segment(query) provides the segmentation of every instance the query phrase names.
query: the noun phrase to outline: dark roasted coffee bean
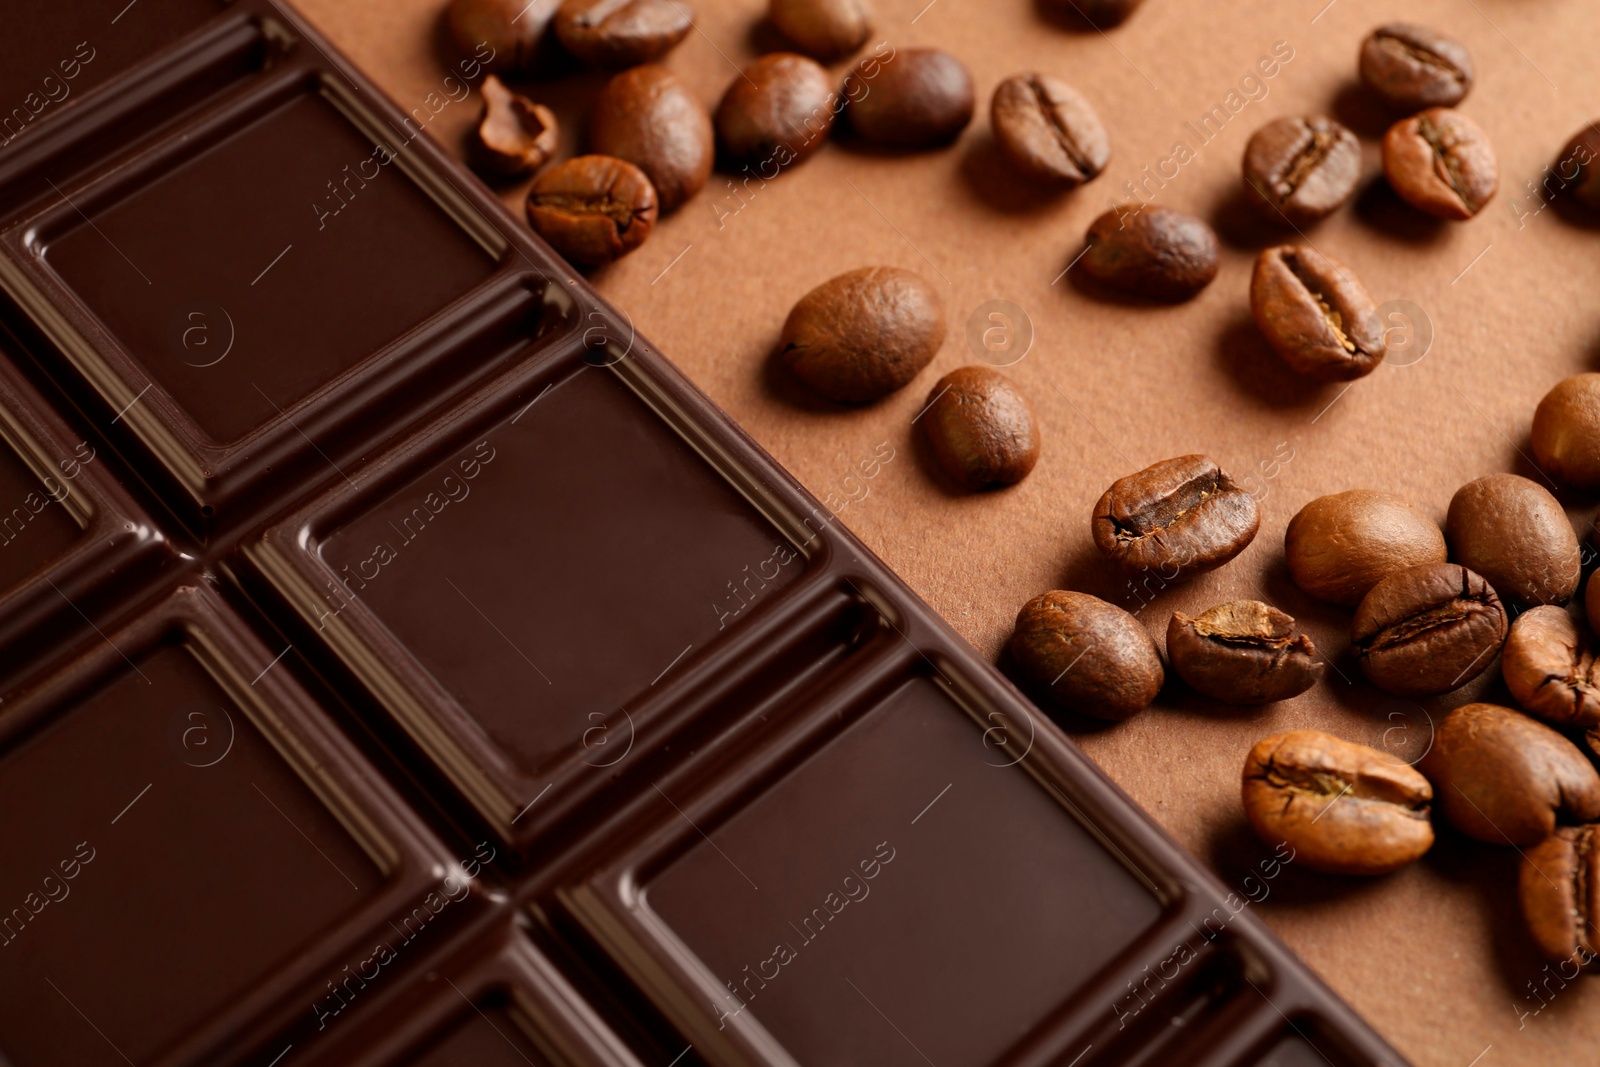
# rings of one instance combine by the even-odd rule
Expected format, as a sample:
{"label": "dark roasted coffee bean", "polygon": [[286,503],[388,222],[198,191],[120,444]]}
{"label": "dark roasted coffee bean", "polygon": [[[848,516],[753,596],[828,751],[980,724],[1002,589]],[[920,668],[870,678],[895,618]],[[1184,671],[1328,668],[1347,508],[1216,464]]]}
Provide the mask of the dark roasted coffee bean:
{"label": "dark roasted coffee bean", "polygon": [[825,143],[841,104],[826,71],[813,60],[793,53],[771,53],[751,63],[731,82],[714,115],[719,149],[730,162],[758,164],[773,171],[810,156]]}
{"label": "dark roasted coffee bean", "polygon": [[1576,202],[1591,210],[1600,210],[1600,165],[1596,162],[1600,157],[1600,123],[1591,123],[1571,139],[1552,168],[1557,179]]}
{"label": "dark roasted coffee bean", "polygon": [[1460,488],[1451,500],[1445,528],[1453,559],[1482,575],[1500,595],[1523,604],[1564,604],[1576,593],[1581,575],[1580,549],[1575,532],[1560,504],[1543,486],[1516,474],[1495,474],[1478,479]]}
{"label": "dark roasted coffee bean", "polygon": [[1507,634],[1507,618],[1499,598],[1483,577],[1457,564],[1435,563],[1406,568],[1382,580],[1369,591],[1358,606],[1352,625],[1352,640],[1364,674],[1378,687],[1395,695],[1413,697],[1442,694],[1465,684],[1489,666]]}
{"label": "dark roasted coffee bean", "polygon": [[1524,852],[1519,869],[1519,896],[1526,925],[1541,955],[1551,963],[1567,963],[1592,970],[1600,954],[1600,852],[1597,848],[1595,824],[1559,828],[1551,836]]}
{"label": "dark roasted coffee bean", "polygon": [[1424,776],[1392,755],[1309,728],[1266,737],[1252,748],[1244,767],[1242,787],[1244,811],[1258,837],[1271,847],[1286,843],[1294,850],[1294,861],[1328,874],[1381,875],[1410,863],[1428,851],[1434,840],[1429,814],[1434,791]]}
{"label": "dark roasted coffee bean", "polygon": [[1106,131],[1094,109],[1082,95],[1060,79],[1042,74],[1024,74],[1009,78],[997,87],[991,102],[991,123],[997,143],[1015,165],[1034,177],[1074,187],[1097,177],[1106,167],[1110,153]]}
{"label": "dark roasted coffee bean", "polygon": [[1306,118],[1288,116],[1273,120],[1255,132],[1246,146],[1242,170],[1246,186],[1267,217],[1300,228],[1322,219],[1347,202],[1354,193],[1360,177],[1361,157],[1359,141],[1348,128],[1329,118],[1319,116]]}
{"label": "dark roasted coffee bean", "polygon": [[526,72],[534,68],[561,0],[451,0],[446,16],[447,26],[453,42],[460,53],[484,63],[492,70],[504,72]]}
{"label": "dark roasted coffee bean", "polygon": [[1139,7],[1143,0],[1046,0],[1046,7],[1055,13],[1085,25],[1101,29],[1112,28],[1125,20]]}
{"label": "dark roasted coffee bean", "polygon": [[868,403],[907,385],[933,358],[945,338],[946,322],[939,293],[919,275],[898,268],[874,267],[848,272],[815,288],[796,304],[784,325],[779,353],[794,375],[821,396],[843,403]]}
{"label": "dark roasted coffee bean", "polygon": [[856,135],[869,144],[898,149],[919,149],[935,147],[951,142],[969,125],[975,109],[975,91],[970,73],[958,59],[943,50],[909,47],[884,58],[874,57],[857,66],[847,80],[845,95],[850,99],[845,112]]}
{"label": "dark roasted coffee bean", "polygon": [[1559,733],[1515,710],[1476,702],[1452,710],[1437,726],[1433,743],[1421,767],[1438,789],[1439,810],[1458,830],[1477,840],[1526,848],[1548,837],[1559,823],[1585,823],[1600,819],[1600,775],[1579,749]]}
{"label": "dark roasted coffee bean", "polygon": [[569,261],[584,266],[602,266],[638,248],[651,233],[658,214],[657,196],[647,176],[631,163],[608,156],[584,155],[561,163],[540,174],[529,191],[527,206],[528,219],[536,232]]}
{"label": "dark roasted coffee bean", "polygon": [[1228,704],[1255,705],[1290,699],[1310,689],[1322,676],[1325,669],[1309,636],[1297,631],[1293,617],[1260,601],[1244,600],[1218,605],[1193,618],[1175,611],[1167,631],[1167,655],[1172,668],[1190,686],[1205,695]]}
{"label": "dark roasted coffee bean", "polygon": [[1561,484],[1570,488],[1588,491],[1600,489],[1600,373],[1589,372],[1576,375],[1560,382],[1541,399],[1533,418],[1531,436],[1532,448],[1540,469]]}
{"label": "dark roasted coffee bean", "polygon": [[1183,301],[1194,296],[1215,278],[1220,263],[1217,236],[1207,224],[1194,216],[1164,208],[1122,204],[1097,218],[1086,233],[1087,251],[1082,254],[1081,266],[1089,275],[1106,286],[1126,294],[1161,301]]}
{"label": "dark roasted coffee bean", "polygon": [[1394,124],[1384,136],[1382,153],[1385,175],[1397,194],[1413,207],[1440,218],[1460,221],[1476,216],[1493,197],[1498,189],[1498,168],[1496,156],[1485,133],[1466,116],[1447,108],[1433,108]]}
{"label": "dark roasted coffee bean", "polygon": [[1223,565],[1248,547],[1260,526],[1257,501],[1206,455],[1191,455],[1165,460],[1115,482],[1099,499],[1092,518],[1092,533],[1099,551],[1128,572],[1152,571],[1168,582],[1186,579]]}
{"label": "dark roasted coffee bean", "polygon": [[500,175],[522,175],[531,173],[546,164],[557,151],[559,135],[556,117],[549,109],[507,88],[497,76],[489,75],[480,87],[484,100],[484,109],[474,132],[473,159],[482,168]]}
{"label": "dark roasted coffee bean", "polygon": [[1251,310],[1258,327],[1276,352],[1294,371],[1322,381],[1348,381],[1370,374],[1382,361],[1386,351],[1385,336],[1377,306],[1351,270],[1309,246],[1302,245],[1268,248],[1258,256],[1251,282]]}
{"label": "dark roasted coffee bean", "polygon": [[1156,698],[1165,678],[1157,646],[1142,625],[1130,613],[1088,594],[1053,590],[1032,599],[1020,610],[1008,648],[1009,658],[1025,684],[1042,698],[1062,709],[1107,720],[1124,720],[1145,709]]}
{"label": "dark roasted coffee bean", "polygon": [[865,0],[770,0],[768,18],[778,30],[802,52],[826,63],[840,59],[856,51],[866,42],[872,31],[872,13]]}
{"label": "dark roasted coffee bean", "polygon": [[1006,376],[987,366],[966,366],[944,376],[932,389],[927,406],[919,417],[936,464],[952,481],[968,490],[1019,483],[1033,469],[1039,457],[1040,441],[1031,406],[1021,391]]}
{"label": "dark roasted coffee bean", "polygon": [[1355,607],[1373,586],[1393,573],[1420,564],[1445,562],[1448,558],[1446,543],[1439,525],[1399,498],[1370,490],[1353,490],[1314,499],[1289,522],[1285,537],[1285,558],[1295,585],[1313,597],[1344,606]]}
{"label": "dark roasted coffee bean", "polygon": [[686,0],[563,0],[554,20],[555,30],[562,44],[575,56],[591,64],[619,67],[655,61],[667,54],[686,37],[693,25],[693,13]]}
{"label": "dark roasted coffee bean", "polygon": [[1393,107],[1405,111],[1454,106],[1466,96],[1473,84],[1473,64],[1465,47],[1453,40],[1424,27],[1404,24],[1390,24],[1378,28],[1363,42],[1359,62],[1360,75],[1363,82]]}
{"label": "dark roasted coffee bean", "polygon": [[626,160],[643,170],[655,187],[661,212],[671,211],[703,189],[710,175],[714,156],[712,126],[706,109],[678,77],[659,65],[644,64],[619,73],[604,86],[596,99],[590,125],[590,146],[594,152]]}
{"label": "dark roasted coffee bean", "polygon": [[1593,643],[1564,608],[1548,605],[1524,611],[1513,623],[1502,653],[1501,671],[1507,687],[1524,711],[1558,726],[1600,727],[1600,665],[1596,662]]}

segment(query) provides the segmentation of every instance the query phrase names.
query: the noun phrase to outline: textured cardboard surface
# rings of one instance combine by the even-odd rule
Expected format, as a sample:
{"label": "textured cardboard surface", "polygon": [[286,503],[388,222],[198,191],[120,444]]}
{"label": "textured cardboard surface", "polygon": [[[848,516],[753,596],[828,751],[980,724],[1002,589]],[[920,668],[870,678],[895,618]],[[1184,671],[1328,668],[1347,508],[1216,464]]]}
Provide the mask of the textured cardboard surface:
{"label": "textured cardboard surface", "polygon": [[[1600,1037],[1600,982],[1566,982],[1532,955],[1516,912],[1516,853],[1468,843],[1448,833],[1421,864],[1382,880],[1356,883],[1291,868],[1271,883],[1246,882],[1262,852],[1241,822],[1237,778],[1250,743],[1269,732],[1310,725],[1415,756],[1428,742],[1429,721],[1466,694],[1425,706],[1392,700],[1366,686],[1346,655],[1348,615],[1310,602],[1287,581],[1281,546],[1286,521],[1314,496],[1365,486],[1403,495],[1441,520],[1454,488],[1486,472],[1533,471],[1526,442],[1533,406],[1556,380],[1600,363],[1592,295],[1600,284],[1600,232],[1546,208],[1532,191],[1571,133],[1600,115],[1593,65],[1600,29],[1589,0],[1151,0],[1127,25],[1103,35],[1054,27],[1023,0],[877,0],[876,44],[945,46],[969,63],[979,89],[979,117],[954,147],[929,154],[885,157],[835,145],[769,184],[720,174],[634,254],[594,280],[687,373],[987,655],[999,651],[1018,606],[1047,587],[1087,589],[1139,612],[1160,640],[1172,609],[1194,612],[1239,596],[1267,599],[1296,615],[1335,662],[1326,683],[1301,699],[1257,712],[1220,711],[1173,686],[1154,709],[1126,725],[1070,732],[1130,794],[1233,884],[1312,966],[1416,1063],[1446,1067],[1586,1061]],[[1277,115],[1320,112],[1336,115],[1363,138],[1364,182],[1358,200],[1308,234],[1317,247],[1353,266],[1379,302],[1410,300],[1432,324],[1433,344],[1351,386],[1316,386],[1287,373],[1253,331],[1246,302],[1253,253],[1287,235],[1257,222],[1240,201],[1238,166],[1249,133]],[[1434,223],[1405,209],[1382,184],[1377,142],[1387,121],[1355,81],[1357,45],[1372,26],[1400,17],[1454,33],[1473,51],[1479,81],[1462,108],[1485,128],[1501,156],[1501,193],[1469,224]],[[901,393],[865,410],[829,411],[776,389],[764,368],[789,306],[811,286],[848,269],[883,262],[922,272],[945,292],[952,333],[934,365]],[[1234,564],[1179,588],[1137,595],[1102,567],[1089,539],[1089,510],[1110,481],[1154,461],[1188,452],[1207,452],[1262,497],[1262,534]],[[1008,371],[1033,400],[1045,439],[1041,464],[1019,488],[977,497],[952,496],[930,479],[913,446],[912,425],[938,375],[976,359],[965,338],[969,315],[994,298],[1021,306],[1036,332],[1031,352]],[[1084,227],[1132,182],[1148,183],[1140,195],[1211,219],[1225,242],[1220,277],[1193,303],[1170,308],[1109,304],[1058,278],[1080,249]],[[453,100],[438,0],[297,0],[310,17],[451,150],[460,151],[479,99]],[[1006,75],[1034,69],[1061,75],[1091,98],[1111,131],[1113,162],[1102,178],[1069,196],[1046,195],[1010,179],[991,153],[987,97]],[[667,61],[709,105],[767,43],[759,0],[697,0],[697,29]],[[564,152],[574,151],[598,75],[579,73],[523,85],[562,117]],[[1215,107],[1228,117],[1207,142],[1196,129]],[[861,477],[886,441],[895,456],[869,480]],[[1587,527],[1594,506],[1572,497],[1573,522]],[[1280,61],[1270,80],[1259,72],[1277,47]],[[520,186],[503,190],[520,211]]]}

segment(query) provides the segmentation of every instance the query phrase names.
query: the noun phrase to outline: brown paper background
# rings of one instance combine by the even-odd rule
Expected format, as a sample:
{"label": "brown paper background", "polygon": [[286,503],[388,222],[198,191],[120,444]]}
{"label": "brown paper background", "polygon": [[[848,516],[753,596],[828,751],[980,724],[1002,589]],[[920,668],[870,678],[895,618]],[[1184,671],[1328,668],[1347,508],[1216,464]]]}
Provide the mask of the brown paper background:
{"label": "brown paper background", "polygon": [[[803,166],[736,196],[720,174],[631,257],[594,277],[604,294],[818,497],[848,501],[854,468],[888,440],[897,456],[840,511],[844,520],[986,656],[997,653],[1022,602],[1048,587],[1082,588],[1139,607],[1100,566],[1089,538],[1089,509],[1111,480],[1167,456],[1204,451],[1263,494],[1262,534],[1233,565],[1157,597],[1140,615],[1160,638],[1170,613],[1241,597],[1267,598],[1299,617],[1337,667],[1311,695],[1255,713],[1219,712],[1172,687],[1156,707],[1128,724],[1072,734],[1133,797],[1236,887],[1261,854],[1239,817],[1238,773],[1251,742],[1270,732],[1306,725],[1415,753],[1445,704],[1407,709],[1367,687],[1345,655],[1347,615],[1311,603],[1286,580],[1280,546],[1286,521],[1312,497],[1353,487],[1383,488],[1441,518],[1455,487],[1484,473],[1513,470],[1538,476],[1525,456],[1532,408],[1556,380],[1597,364],[1600,235],[1531,200],[1529,189],[1574,131],[1600,114],[1594,73],[1600,28],[1591,0],[1152,0],[1126,25],[1103,35],[1055,27],[1019,0],[877,0],[876,43],[945,46],[969,64],[979,89],[979,117],[953,148],[892,158],[830,145]],[[1358,883],[1291,869],[1272,883],[1257,913],[1416,1063],[1454,1067],[1589,1061],[1600,1044],[1600,981],[1560,986],[1528,950],[1515,907],[1516,854],[1445,835],[1425,861],[1386,879]],[[1310,233],[1314,244],[1356,269],[1379,302],[1407,298],[1425,310],[1437,335],[1426,357],[1411,366],[1385,366],[1343,393],[1293,378],[1253,334],[1246,303],[1253,251],[1284,237],[1254,222],[1238,201],[1238,161],[1250,132],[1271,117],[1332,112],[1362,135],[1366,175],[1359,199]],[[1355,83],[1357,45],[1372,26],[1400,17],[1454,33],[1474,54],[1479,82],[1462,108],[1485,128],[1500,153],[1501,193],[1480,218],[1466,224],[1433,223],[1404,209],[1382,183],[1376,142],[1386,123]],[[882,262],[922,272],[945,293],[952,332],[934,365],[901,393],[863,411],[819,410],[773,390],[763,368],[790,304],[812,286],[844,270]],[[1098,301],[1057,277],[1080,249],[1084,227],[1180,140],[1199,146],[1186,124],[1221,102],[1281,40],[1295,55],[1160,194],[1159,202],[1210,218],[1225,241],[1221,275],[1196,301],[1177,307],[1130,307]],[[940,374],[975,359],[964,338],[968,316],[990,298],[1020,304],[1037,330],[1032,352],[1008,371],[1033,400],[1044,436],[1044,457],[1028,481],[1007,492],[958,498],[931,481],[912,447],[911,423]],[[1045,195],[1010,180],[991,155],[986,101],[1000,79],[1031,68],[1064,76],[1092,99],[1112,134],[1113,162],[1101,179],[1068,196]],[[313,21],[407,109],[446,89],[439,0],[296,0]],[[760,0],[696,0],[697,28],[668,62],[710,105],[763,44]],[[582,74],[525,86],[559,111],[570,153],[599,77]],[[427,129],[457,153],[479,105],[475,97],[443,108]],[[1573,521],[1586,526],[1594,508],[1572,499]],[[1525,983],[1545,981],[1543,1011]]]}

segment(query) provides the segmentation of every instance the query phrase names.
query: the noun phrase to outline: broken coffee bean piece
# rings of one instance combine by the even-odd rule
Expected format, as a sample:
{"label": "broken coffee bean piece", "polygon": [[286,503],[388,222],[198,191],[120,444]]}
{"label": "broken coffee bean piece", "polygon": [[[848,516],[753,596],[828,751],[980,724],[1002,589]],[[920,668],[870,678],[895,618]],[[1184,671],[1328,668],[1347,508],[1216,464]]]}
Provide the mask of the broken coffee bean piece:
{"label": "broken coffee bean piece", "polygon": [[1165,680],[1160,654],[1148,632],[1130,613],[1088,594],[1066,591],[1051,591],[1031,599],[1020,611],[1008,647],[1009,660],[1031,690],[1044,700],[1064,710],[1106,720],[1125,720],[1150,706]]}
{"label": "broken coffee bean piece", "polygon": [[1589,635],[1583,632],[1565,608],[1547,605],[1524,611],[1512,624],[1502,654],[1502,675],[1509,691],[1524,711],[1554,725],[1590,728],[1600,726],[1600,670]]}
{"label": "broken coffee bean piece", "polygon": [[1280,357],[1298,373],[1326,382],[1350,381],[1371,373],[1382,361],[1386,351],[1385,334],[1375,303],[1351,270],[1306,244],[1265,249],[1258,257],[1252,277],[1250,295],[1251,310],[1257,326]]}
{"label": "broken coffee bean piece", "polygon": [[549,109],[507,88],[497,76],[489,75],[481,86],[485,106],[475,131],[474,156],[480,166],[497,174],[509,176],[529,174],[544,166],[558,149],[559,137],[556,117]]}
{"label": "broken coffee bean piece", "polygon": [[1165,583],[1184,580],[1223,565],[1248,547],[1260,526],[1257,501],[1206,455],[1191,455],[1165,460],[1115,482],[1098,501],[1092,517],[1093,538],[1101,553],[1130,573],[1148,572]]}
{"label": "broken coffee bean piece", "polygon": [[1360,144],[1352,131],[1330,118],[1285,116],[1268,123],[1253,134],[1245,149],[1243,164],[1244,181],[1254,201],[1267,218],[1296,227],[1311,225],[1335,211],[1353,196],[1360,178],[1361,160]]}
{"label": "broken coffee bean piece", "polygon": [[1435,563],[1406,568],[1377,583],[1360,602],[1352,624],[1352,642],[1364,675],[1376,686],[1396,696],[1417,697],[1441,694],[1459,687],[1489,668],[1507,633],[1507,617],[1498,595],[1481,576],[1457,564]]}
{"label": "broken coffee bean piece", "polygon": [[1310,638],[1297,630],[1292,616],[1260,601],[1242,600],[1218,605],[1192,618],[1179,611],[1173,614],[1167,633],[1167,657],[1174,671],[1190,686],[1205,695],[1228,704],[1255,705],[1290,699],[1313,687],[1326,669]]}

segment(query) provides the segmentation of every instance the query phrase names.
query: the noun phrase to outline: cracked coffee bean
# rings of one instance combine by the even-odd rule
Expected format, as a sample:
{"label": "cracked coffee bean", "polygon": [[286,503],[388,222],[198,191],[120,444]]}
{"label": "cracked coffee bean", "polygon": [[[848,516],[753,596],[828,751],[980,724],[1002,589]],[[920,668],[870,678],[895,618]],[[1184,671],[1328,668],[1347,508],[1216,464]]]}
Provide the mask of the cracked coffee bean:
{"label": "cracked coffee bean", "polygon": [[937,382],[919,419],[936,464],[956,484],[973,491],[1020,482],[1034,468],[1039,456],[1040,440],[1029,400],[1007,377],[987,366],[966,366],[948,374]]}
{"label": "cracked coffee bean", "polygon": [[574,55],[585,62],[603,66],[620,67],[656,61],[666,55],[686,37],[693,25],[693,12],[685,0],[564,0],[555,16],[554,25],[559,40]]}
{"label": "cracked coffee bean", "polygon": [[594,152],[622,159],[640,168],[655,187],[661,212],[671,211],[698,193],[710,177],[714,154],[712,124],[706,110],[682,80],[660,65],[644,64],[619,73],[602,88],[595,102],[588,139]]}
{"label": "cracked coffee bean", "polygon": [[1498,595],[1481,576],[1457,564],[1431,563],[1401,570],[1375,585],[1361,601],[1352,623],[1352,640],[1363,672],[1373,684],[1393,695],[1411,697],[1436,695],[1454,690],[1487,669],[1507,634],[1507,618]]}
{"label": "cracked coffee bean", "polygon": [[1569,962],[1592,970],[1600,951],[1600,852],[1596,848],[1596,825],[1559,828],[1550,836],[1524,853],[1519,870],[1519,897],[1526,925],[1541,955],[1551,963]]}
{"label": "cracked coffee bean", "polygon": [[1193,618],[1175,611],[1167,632],[1167,656],[1174,671],[1190,686],[1205,695],[1228,704],[1255,705],[1290,699],[1310,689],[1321,679],[1325,668],[1308,636],[1297,631],[1293,617],[1260,601],[1244,600],[1218,605]]}
{"label": "cracked coffee bean", "polygon": [[1526,848],[1546,839],[1559,824],[1586,823],[1600,819],[1600,774],[1576,746],[1556,731],[1515,710],[1476,702],[1452,710],[1437,727],[1432,747],[1423,761],[1423,770],[1437,788],[1440,812],[1460,831],[1482,842]]}
{"label": "cracked coffee bean", "polygon": [[1557,178],[1567,184],[1565,191],[1580,205],[1591,210],[1600,210],[1600,168],[1595,161],[1600,155],[1600,123],[1591,123],[1570,140],[1552,169]]}
{"label": "cracked coffee bean", "polygon": [[1214,279],[1219,268],[1219,247],[1216,235],[1206,223],[1192,215],[1165,208],[1123,204],[1103,214],[1092,223],[1085,238],[1089,247],[1081,256],[1081,266],[1094,280],[1125,294],[1164,302],[1178,302],[1192,298]]}
{"label": "cracked coffee bean", "polygon": [[1007,157],[1018,167],[1037,178],[1073,188],[1097,177],[1106,167],[1110,153],[1108,137],[1096,111],[1080,93],[1058,78],[1036,73],[1013,76],[998,85],[991,102],[991,123],[995,138]]}
{"label": "cracked coffee bean", "polygon": [[1463,100],[1472,87],[1474,75],[1470,54],[1462,44],[1424,27],[1405,24],[1390,24],[1375,29],[1364,42],[1360,53],[1359,70],[1362,82],[1397,110],[1415,111],[1431,107],[1451,107]]}
{"label": "cracked coffee bean", "polygon": [[600,155],[587,155],[568,160],[544,172],[535,181],[528,195],[527,212],[531,227],[568,261],[585,266],[603,266],[638,248],[651,233],[658,214],[657,196],[647,176],[637,167],[622,160]]}
{"label": "cracked coffee bean", "polygon": [[847,116],[852,130],[866,143],[888,148],[919,149],[936,147],[953,141],[970,123],[975,109],[975,88],[966,66],[948,52],[927,48],[906,48],[885,59],[873,58],[864,61],[847,77]]}
{"label": "cracked coffee bean", "polygon": [[1500,595],[1525,605],[1564,604],[1576,593],[1581,577],[1581,554],[1577,536],[1561,505],[1543,486],[1516,474],[1495,474],[1472,481],[1457,491],[1450,504],[1445,530],[1454,560],[1482,575]]}
{"label": "cracked coffee bean", "polygon": [[865,43],[872,31],[872,12],[864,0],[771,0],[768,11],[768,18],[781,34],[795,45],[798,50],[822,62],[832,62],[853,53]]}
{"label": "cracked coffee bean", "polygon": [[1265,249],[1257,259],[1251,282],[1251,311],[1257,325],[1274,350],[1296,372],[1325,382],[1349,381],[1368,375],[1381,363],[1386,351],[1385,335],[1377,307],[1357,277],[1348,268],[1308,246],[1285,246]]}
{"label": "cracked coffee bean", "polygon": [[771,53],[752,62],[731,83],[716,110],[714,119],[719,149],[728,162],[757,164],[762,174],[807,159],[824,144],[834,124],[839,102],[829,74],[814,60],[792,53]]}
{"label": "cracked coffee bean", "polygon": [[[462,0],[452,0],[446,14],[447,27],[453,42],[462,55],[483,60],[492,71],[509,72],[529,72],[536,64],[561,0]],[[492,58],[484,60],[484,47]]]}
{"label": "cracked coffee bean", "polygon": [[1600,373],[1581,373],[1561,381],[1542,398],[1532,419],[1531,444],[1540,469],[1566,487],[1587,491],[1600,490]]}
{"label": "cracked coffee bean", "polygon": [[1294,849],[1294,860],[1314,870],[1335,874],[1378,875],[1393,871],[1423,856],[1435,839],[1429,817],[1434,790],[1422,774],[1390,754],[1316,730],[1297,730],[1266,737],[1253,747],[1244,766],[1242,785],[1244,812],[1260,840],[1273,847],[1285,842]]}
{"label": "cracked coffee bean", "polygon": [[1280,117],[1257,130],[1246,146],[1243,164],[1244,181],[1266,217],[1300,228],[1320,220],[1346,203],[1355,192],[1360,176],[1361,162],[1360,144],[1352,131],[1328,117]]}
{"label": "cracked coffee bean", "polygon": [[1593,643],[1564,608],[1546,605],[1523,612],[1512,624],[1502,654],[1502,673],[1506,686],[1524,711],[1554,725],[1593,728],[1600,725],[1600,665],[1596,662]]}
{"label": "cracked coffee bean", "polygon": [[785,324],[780,342],[780,356],[795,376],[821,396],[842,403],[861,404],[877,400],[905,386],[935,357],[946,335],[946,321],[939,293],[919,275],[898,268],[872,267],[849,272],[818,286],[796,303]]}
{"label": "cracked coffee bean", "polygon": [[1010,661],[1030,690],[1061,709],[1106,720],[1124,720],[1145,709],[1155,699],[1165,679],[1157,645],[1137,619],[1124,610],[1088,594],[1052,590],[1032,599],[1020,611],[1007,649]]}
{"label": "cracked coffee bean", "polygon": [[507,88],[497,76],[489,75],[481,86],[484,108],[475,132],[473,151],[476,162],[485,169],[501,175],[526,175],[545,165],[557,151],[559,136],[557,119],[549,109]]}
{"label": "cracked coffee bean", "polygon": [[1370,490],[1353,490],[1314,499],[1290,520],[1285,537],[1285,557],[1294,583],[1311,597],[1354,608],[1375,584],[1399,570],[1422,564],[1447,562],[1448,554],[1444,536],[1438,524],[1398,497]]}
{"label": "cracked coffee bean", "polygon": [[1384,137],[1382,150],[1385,175],[1397,194],[1413,207],[1440,218],[1459,221],[1473,218],[1494,197],[1498,186],[1497,158],[1487,136],[1470,118],[1447,108],[1433,108],[1394,124]]}
{"label": "cracked coffee bean", "polygon": [[1166,582],[1184,580],[1223,565],[1248,547],[1260,527],[1257,501],[1206,455],[1191,455],[1162,461],[1114,483],[1098,501],[1092,517],[1092,534],[1100,552],[1128,572],[1151,572]]}

